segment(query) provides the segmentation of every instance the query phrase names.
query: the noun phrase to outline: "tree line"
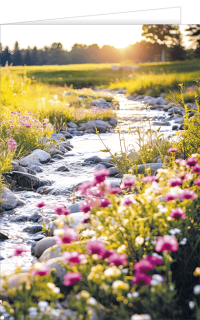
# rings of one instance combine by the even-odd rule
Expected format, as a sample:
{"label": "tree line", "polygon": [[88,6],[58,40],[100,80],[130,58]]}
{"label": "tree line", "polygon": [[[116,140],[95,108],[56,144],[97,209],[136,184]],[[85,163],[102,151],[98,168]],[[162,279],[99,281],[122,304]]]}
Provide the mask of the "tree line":
{"label": "tree line", "polygon": [[186,29],[187,33],[194,47],[193,49],[185,49],[182,43],[182,36],[178,25],[143,25],[142,30],[142,35],[146,39],[130,45],[122,49],[118,49],[113,46],[105,45],[101,48],[96,43],[88,46],[83,44],[74,44],[70,51],[64,50],[63,45],[59,42],[55,42],[50,46],[45,46],[41,49],[39,49],[35,46],[34,48],[20,49],[18,41],[15,42],[12,52],[7,45],[4,49],[0,42],[0,65],[5,66],[6,64],[15,66],[26,65],[63,65],[70,64],[93,63],[118,63],[129,60],[135,63],[161,61],[161,56],[164,49],[167,62],[168,61],[183,60],[188,59],[192,59],[200,57],[200,25],[188,25]]}

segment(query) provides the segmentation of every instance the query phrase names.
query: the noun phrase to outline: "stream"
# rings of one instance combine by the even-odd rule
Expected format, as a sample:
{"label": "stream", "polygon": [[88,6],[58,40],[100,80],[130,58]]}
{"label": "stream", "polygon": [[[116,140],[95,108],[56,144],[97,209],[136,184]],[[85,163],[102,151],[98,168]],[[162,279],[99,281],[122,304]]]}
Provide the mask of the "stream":
{"label": "stream", "polygon": [[[67,153],[63,159],[58,160],[41,165],[43,172],[37,174],[38,179],[49,180],[52,182],[50,194],[41,194],[31,191],[26,191],[14,192],[18,197],[25,202],[25,205],[3,213],[0,217],[0,231],[9,235],[9,239],[0,241],[0,271],[2,275],[15,270],[16,266],[20,266],[22,271],[26,271],[31,265],[33,258],[31,254],[31,244],[45,237],[42,231],[33,234],[23,231],[24,228],[40,224],[36,222],[25,220],[14,222],[10,221],[12,215],[16,213],[29,216],[40,211],[35,205],[42,200],[48,205],[43,208],[43,213],[49,217],[53,221],[57,216],[50,207],[54,204],[64,204],[69,207],[72,204],[71,189],[78,184],[92,179],[96,164],[87,166],[82,165],[84,160],[92,156],[97,156],[103,159],[107,158],[111,154],[100,151],[105,148],[97,135],[93,134],[85,134],[81,136],[75,136],[70,141],[74,148]],[[165,111],[147,110],[145,104],[135,101],[127,100],[124,94],[116,94],[115,95],[119,102],[119,108],[117,111],[118,121],[118,125],[113,132],[100,134],[101,138],[107,147],[113,152],[120,152],[120,148],[119,135],[116,129],[121,128],[121,135],[125,137],[126,147],[132,144],[137,152],[138,147],[135,142],[137,138],[136,128],[139,127],[142,132],[150,128],[156,131],[161,125],[152,125],[152,121],[160,121],[164,122],[168,119],[168,115]],[[27,244],[29,250],[25,256],[12,257],[13,245],[17,244]],[[161,126],[160,131],[165,137],[175,135],[172,129],[175,120],[169,118],[170,124]],[[121,178],[108,177],[107,180],[116,185],[120,185]],[[54,171],[59,167],[65,165],[70,170],[66,172]],[[81,215],[80,212],[77,216],[79,224]],[[80,202],[80,197],[77,193],[77,202]],[[76,216],[76,212],[72,215]]]}

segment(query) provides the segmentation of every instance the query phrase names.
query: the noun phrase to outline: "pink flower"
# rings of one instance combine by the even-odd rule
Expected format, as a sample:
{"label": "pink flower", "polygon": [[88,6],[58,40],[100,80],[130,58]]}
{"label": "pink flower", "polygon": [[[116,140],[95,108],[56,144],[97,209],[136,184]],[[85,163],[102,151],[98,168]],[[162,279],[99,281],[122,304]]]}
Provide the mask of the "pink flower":
{"label": "pink flower", "polygon": [[176,148],[171,148],[166,151],[169,153],[174,153],[178,152],[178,149]]}
{"label": "pink flower", "polygon": [[188,189],[185,189],[180,195],[180,199],[183,200],[188,199],[189,201],[189,199],[193,200],[193,199],[197,198],[197,194],[192,190]]}
{"label": "pink flower", "polygon": [[181,160],[182,161],[184,160],[181,158],[177,159],[176,158],[175,162],[180,164]]}
{"label": "pink flower", "polygon": [[157,180],[158,179],[157,176],[153,175],[155,176],[147,176],[142,178],[142,180],[144,183],[148,183],[148,182],[152,183],[152,182]]}
{"label": "pink flower", "polygon": [[78,234],[77,234],[75,229],[71,228],[67,227],[69,226],[65,226],[61,229],[58,229],[54,231],[54,238],[57,244],[60,245],[68,243],[72,243],[70,242],[75,241],[78,239]]}
{"label": "pink flower", "polygon": [[197,164],[197,158],[190,157],[192,158],[187,158],[186,163],[186,165],[191,166],[189,167],[194,166]]}
{"label": "pink flower", "polygon": [[50,275],[50,269],[47,265],[40,263],[42,264],[37,263],[35,264],[35,268],[33,271],[32,269],[31,276],[37,276],[37,275],[41,276]]}
{"label": "pink flower", "polygon": [[43,127],[46,127],[47,125],[46,121],[45,123],[44,121],[42,124]]}
{"label": "pink flower", "polygon": [[59,204],[61,205],[54,205],[53,208],[56,214],[65,215],[66,215],[70,214],[71,210],[67,208],[64,204]]}
{"label": "pink flower", "polygon": [[162,238],[160,235],[158,238],[155,246],[155,250],[156,252],[167,251],[165,250],[174,252],[178,250],[178,243],[176,238],[172,237],[172,238],[167,235],[166,235]]}
{"label": "pink flower", "polygon": [[132,281],[136,286],[150,285],[151,281],[151,277],[150,277],[144,273],[140,272],[136,272],[135,275],[135,276]]}
{"label": "pink flower", "polygon": [[134,264],[134,269],[137,271],[147,273],[149,271],[154,269],[154,264],[150,261],[146,259],[141,259],[140,261]]}
{"label": "pink flower", "polygon": [[85,223],[90,223],[91,221],[92,220],[88,217],[84,217],[82,221],[80,222]]}
{"label": "pink flower", "polygon": [[29,128],[33,125],[30,123],[29,124],[25,124],[25,127]]}
{"label": "pink flower", "polygon": [[125,197],[123,203],[124,206],[129,205],[136,204],[136,201],[135,200],[130,198],[131,197]]}
{"label": "pink flower", "polygon": [[101,254],[104,250],[104,245],[101,241],[97,240],[91,240],[87,243],[86,247],[88,255],[89,254],[96,254],[101,255]]}
{"label": "pink flower", "polygon": [[112,203],[106,198],[102,198],[104,199],[100,199],[99,202],[99,206],[102,207],[107,207]]}
{"label": "pink flower", "polygon": [[91,189],[94,185],[94,182],[90,181],[86,181],[88,182],[84,182],[79,186],[78,190],[81,194],[86,196],[90,194],[90,187]]}
{"label": "pink flower", "polygon": [[85,201],[79,205],[80,211],[85,213],[89,212],[91,208],[91,204],[87,201]]}
{"label": "pink flower", "polygon": [[10,128],[14,128],[14,125],[10,125]]}
{"label": "pink flower", "polygon": [[31,111],[27,111],[28,114],[32,115],[33,113]]}
{"label": "pink flower", "polygon": [[95,178],[95,180],[99,183],[104,181],[107,175],[108,177],[110,174],[110,170],[102,168],[98,170],[95,170],[94,174]]}
{"label": "pink flower", "polygon": [[78,263],[78,264],[83,260],[85,259],[85,255],[83,254],[79,254],[78,250],[73,252],[64,252],[63,259],[63,260],[65,263],[69,263],[71,267],[72,266],[73,266]]}
{"label": "pink flower", "polygon": [[164,198],[165,198],[166,202],[167,201],[177,200],[178,198],[179,197],[175,194],[171,193],[167,193]]}
{"label": "pink flower", "polygon": [[23,253],[28,251],[26,247],[21,245],[17,245],[13,247],[14,251],[12,256],[19,256]]}
{"label": "pink flower", "polygon": [[81,281],[81,273],[79,272],[67,272],[65,276],[64,275],[64,280],[63,284],[66,286],[70,286],[77,283]]}
{"label": "pink flower", "polygon": [[125,187],[131,187],[135,182],[134,178],[133,177],[127,178],[129,177],[123,179],[124,188]]}
{"label": "pink flower", "polygon": [[6,132],[10,132],[11,130],[10,129],[6,129]]}
{"label": "pink flower", "polygon": [[22,132],[22,130],[19,130],[19,132]]}
{"label": "pink flower", "polygon": [[2,120],[1,125],[5,124],[5,121],[3,121]]}
{"label": "pink flower", "polygon": [[109,264],[111,264],[111,263],[115,265],[115,266],[124,265],[122,264],[127,264],[126,256],[127,258],[126,254],[119,255],[116,251],[115,253],[111,254],[108,259]]}
{"label": "pink flower", "polygon": [[162,258],[159,257],[155,255],[150,255],[152,256],[147,256],[146,259],[152,263],[155,265],[153,266],[157,265],[161,265],[162,263]]}
{"label": "pink flower", "polygon": [[47,205],[42,201],[40,202],[36,205],[38,208],[41,208]]}
{"label": "pink flower", "polygon": [[200,187],[200,178],[199,178],[195,181],[194,182],[198,187]]}
{"label": "pink flower", "polygon": [[169,180],[168,179],[168,184],[172,187],[178,186],[183,183],[182,179],[178,177],[174,178],[173,178]]}
{"label": "pink flower", "polygon": [[111,194],[116,194],[122,192],[122,191],[119,187],[115,187],[107,186],[107,191]]}
{"label": "pink flower", "polygon": [[104,250],[103,248],[99,255],[100,260],[101,259],[105,259],[108,258],[112,255],[114,251],[111,251],[104,248]]}
{"label": "pink flower", "polygon": [[12,149],[16,149],[17,145],[16,141],[12,138],[13,136],[13,134],[9,140],[8,138],[8,151],[10,151]]}
{"label": "pink flower", "polygon": [[35,114],[35,117],[38,117],[40,115]]}
{"label": "pink flower", "polygon": [[194,165],[192,169],[194,173],[200,173],[200,165],[198,164],[195,165],[195,167]]}
{"label": "pink flower", "polygon": [[170,215],[170,217],[176,220],[180,220],[181,218],[183,219],[187,218],[186,217],[184,213],[184,210],[181,208],[174,208],[176,209],[172,209]]}

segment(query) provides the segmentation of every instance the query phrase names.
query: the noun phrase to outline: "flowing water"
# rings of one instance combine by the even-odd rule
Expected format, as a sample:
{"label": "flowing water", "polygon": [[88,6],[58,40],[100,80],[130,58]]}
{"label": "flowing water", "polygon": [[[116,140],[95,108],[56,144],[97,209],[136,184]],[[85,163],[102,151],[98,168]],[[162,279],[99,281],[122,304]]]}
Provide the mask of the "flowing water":
{"label": "flowing water", "polygon": [[[91,180],[95,169],[95,165],[87,166],[82,165],[84,159],[94,156],[98,156],[103,159],[111,155],[100,150],[105,148],[98,136],[93,134],[86,134],[82,136],[76,136],[70,141],[73,146],[73,150],[67,153],[64,159],[57,160],[53,163],[42,164],[43,172],[36,175],[43,180],[50,180],[52,183],[51,187],[53,191],[46,195],[28,191],[15,192],[26,203],[23,207],[18,207],[10,212],[4,213],[0,219],[0,231],[4,232],[9,235],[10,239],[6,240],[0,241],[0,254],[4,259],[0,260],[1,269],[1,273],[14,270],[17,265],[21,267],[24,272],[30,266],[33,259],[30,250],[25,257],[12,257],[13,245],[18,244],[27,244],[31,251],[31,245],[34,241],[35,235],[21,231],[26,227],[39,224],[27,221],[23,222],[10,222],[11,214],[16,213],[30,215],[39,210],[35,205],[42,199],[48,205],[44,208],[43,212],[54,220],[56,216],[51,208],[51,205],[61,203],[68,205],[72,203],[70,193],[66,191],[84,181]],[[115,94],[120,104],[117,114],[119,118],[119,125],[121,132],[121,136],[125,136],[126,146],[131,145],[137,150],[137,146],[136,141],[137,137],[136,128],[139,127],[142,131],[150,129],[157,130],[160,126],[153,126],[151,121],[163,121],[167,119],[167,114],[162,111],[148,110],[143,103],[127,100],[123,94]],[[116,129],[115,132],[100,134],[101,138],[107,147],[113,152],[120,152],[120,144],[118,131]],[[160,131],[166,137],[172,134],[173,119],[170,126],[161,126]],[[54,170],[63,165],[68,166],[69,172],[60,172]],[[106,180],[120,182],[120,179],[112,178]]]}

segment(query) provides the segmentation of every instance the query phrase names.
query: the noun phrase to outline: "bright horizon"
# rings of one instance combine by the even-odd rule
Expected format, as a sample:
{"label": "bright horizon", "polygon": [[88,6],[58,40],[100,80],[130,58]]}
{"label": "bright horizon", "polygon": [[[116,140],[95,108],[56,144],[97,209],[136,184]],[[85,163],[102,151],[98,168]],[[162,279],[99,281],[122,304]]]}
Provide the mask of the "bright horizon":
{"label": "bright horizon", "polygon": [[[104,45],[110,45],[116,48],[124,48],[131,44],[138,42],[144,39],[141,35],[142,31],[142,25],[81,25],[47,25],[49,26],[41,25],[29,25],[25,26],[19,25],[1,25],[1,42],[4,47],[9,46],[10,50],[13,50],[15,41],[18,41],[20,49],[26,49],[29,45],[32,49],[35,45],[39,50],[45,46],[49,46],[54,42],[61,42],[64,49],[70,51],[72,46],[76,43],[88,45],[97,44],[101,47]],[[186,48],[190,47],[190,43],[185,35],[185,31],[186,25],[180,25],[180,29],[183,36],[183,44]]]}

